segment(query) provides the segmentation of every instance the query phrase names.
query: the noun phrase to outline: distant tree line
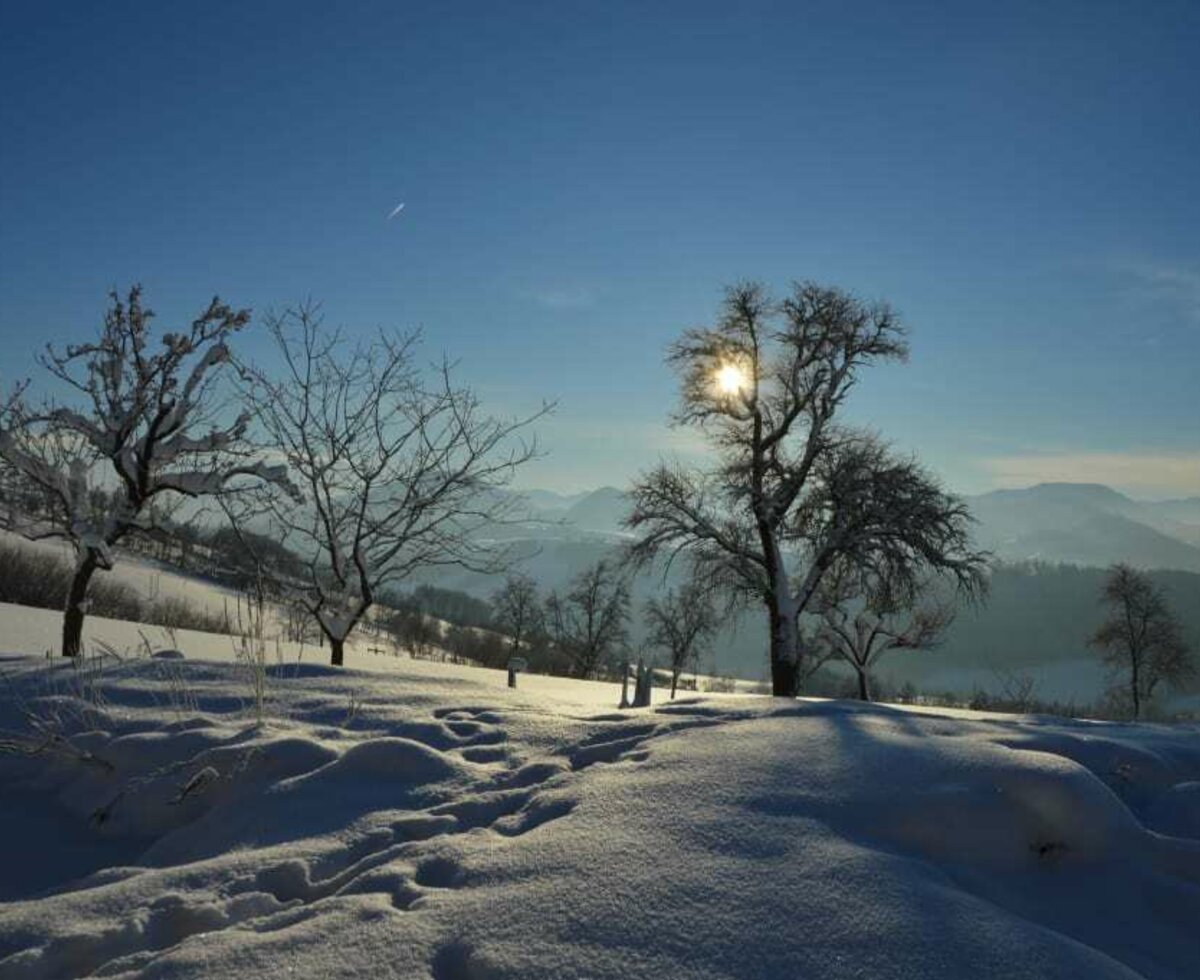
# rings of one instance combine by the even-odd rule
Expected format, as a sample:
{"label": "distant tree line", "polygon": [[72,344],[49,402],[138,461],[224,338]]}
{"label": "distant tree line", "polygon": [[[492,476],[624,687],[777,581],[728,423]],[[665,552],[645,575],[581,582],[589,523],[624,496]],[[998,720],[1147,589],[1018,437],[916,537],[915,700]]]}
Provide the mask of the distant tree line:
{"label": "distant tree line", "polygon": [[[956,618],[946,631],[942,647],[944,657],[961,666],[1018,672],[1033,664],[1089,658],[1088,631],[1097,618],[1097,602],[1108,573],[1107,569],[1037,561],[994,561],[989,568],[989,593],[987,605],[959,605]],[[1141,571],[1161,592],[1180,620],[1185,636],[1200,637],[1200,573],[1154,569]],[[952,601],[954,594],[936,588],[927,595],[932,602]],[[909,664],[935,664],[927,658]]]}
{"label": "distant tree line", "polygon": [[446,657],[502,668],[513,656],[523,659],[534,672],[588,679],[617,678],[623,665],[640,657],[668,672],[672,697],[685,670],[695,670],[715,633],[719,621],[711,595],[694,583],[647,600],[641,611],[647,625],[646,645],[635,651],[629,640],[633,613],[628,570],[616,560],[602,560],[585,569],[562,588],[542,592],[532,577],[511,572],[486,602],[459,591],[422,586],[408,593],[388,595],[380,622],[400,648],[417,657]]}

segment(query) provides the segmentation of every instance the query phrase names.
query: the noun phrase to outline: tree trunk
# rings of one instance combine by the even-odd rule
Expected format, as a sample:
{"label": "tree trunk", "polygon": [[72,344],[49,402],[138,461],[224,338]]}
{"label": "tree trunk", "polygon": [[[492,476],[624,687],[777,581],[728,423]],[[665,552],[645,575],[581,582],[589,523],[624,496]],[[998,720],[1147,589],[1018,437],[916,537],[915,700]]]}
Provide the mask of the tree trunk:
{"label": "tree trunk", "polygon": [[776,604],[768,602],[768,609],[770,620],[770,658],[773,696],[793,698],[798,693],[799,679],[799,640],[794,619],[788,612],[780,612]]}
{"label": "tree trunk", "polygon": [[92,576],[99,566],[92,552],[88,551],[77,567],[71,582],[66,601],[63,620],[61,654],[66,657],[76,657],[80,654],[82,629],[85,614],[84,609],[88,587]]}
{"label": "tree trunk", "polygon": [[770,644],[770,657],[773,696],[794,698],[798,692],[800,677],[799,663],[800,647],[797,625],[797,606],[791,590],[785,561],[772,529],[760,521],[759,526],[760,539],[767,559],[768,590],[764,596],[769,618]]}
{"label": "tree trunk", "polygon": [[772,696],[794,698],[797,692],[799,680],[798,666],[794,661],[778,660],[773,659],[771,667],[772,673]]}
{"label": "tree trunk", "polygon": [[1138,720],[1140,716],[1140,689],[1139,667],[1138,660],[1134,658],[1131,665],[1131,696],[1133,719]]}
{"label": "tree trunk", "polygon": [[598,664],[599,657],[587,649],[580,652],[577,658],[575,666],[578,679],[587,679],[591,678]]}
{"label": "tree trunk", "polygon": [[338,638],[330,636],[329,639],[331,650],[331,666],[342,666],[344,659],[344,638]]}
{"label": "tree trunk", "polygon": [[674,701],[679,677],[681,672],[677,670],[672,670],[672,679],[670,693],[670,699]]}
{"label": "tree trunk", "polygon": [[857,672],[858,686],[858,696],[860,700],[868,702],[872,700],[868,673],[866,668],[856,668]]}

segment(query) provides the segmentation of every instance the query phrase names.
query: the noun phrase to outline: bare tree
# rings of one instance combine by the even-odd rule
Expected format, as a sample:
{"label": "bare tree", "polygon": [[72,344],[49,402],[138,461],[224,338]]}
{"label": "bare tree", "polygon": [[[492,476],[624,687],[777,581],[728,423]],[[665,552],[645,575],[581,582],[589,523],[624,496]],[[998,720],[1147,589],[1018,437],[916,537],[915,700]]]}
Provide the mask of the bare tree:
{"label": "bare tree", "polygon": [[593,677],[601,667],[609,663],[626,642],[630,597],[628,582],[617,566],[605,560],[601,560],[577,576],[563,597],[553,591],[546,601],[546,617],[556,646],[573,664],[575,675],[582,678]]}
{"label": "bare tree", "polygon": [[647,602],[643,613],[648,630],[647,641],[649,645],[667,650],[671,674],[670,698],[674,699],[680,675],[690,664],[694,669],[700,657],[707,651],[709,642],[720,626],[719,614],[706,587],[700,582],[690,581],[678,590],[670,590],[660,599],[652,599]]}
{"label": "bare tree", "polygon": [[722,586],[741,601],[762,602],[768,616],[773,694],[794,696],[802,674],[800,621],[830,564],[839,556],[890,567],[894,576],[913,577],[921,566],[944,572],[973,589],[984,557],[969,550],[969,513],[913,461],[893,457],[876,439],[837,424],[836,419],[863,366],[906,358],[904,331],[889,306],[866,304],[842,290],[802,282],[784,302],[775,302],[758,283],[729,288],[716,327],[689,330],[670,348],[668,359],[682,377],[682,403],[674,422],[697,427],[717,453],[717,464],[706,470],[663,464],[636,482],[628,526],[641,534],[629,553],[635,564],[687,552],[701,578]]}
{"label": "bare tree", "polygon": [[301,589],[306,606],[330,643],[332,664],[343,663],[345,641],[383,589],[395,586],[419,569],[452,564],[486,573],[502,570],[509,552],[481,533],[510,514],[509,498],[500,493],[519,466],[536,456],[536,444],[521,438],[523,429],[550,410],[547,405],[526,418],[503,420],[483,415],[474,392],[454,384],[446,361],[433,372],[422,372],[415,361],[416,335],[400,336],[381,331],[372,340],[349,344],[339,332],[325,329],[317,306],[309,304],[266,318],[285,370],[278,379],[258,368],[244,367],[250,401],[268,440],[281,453],[306,499],[303,507],[295,507],[275,493],[260,503],[259,519],[307,560]]}
{"label": "bare tree", "polygon": [[930,650],[939,645],[955,614],[954,605],[945,601],[923,601],[923,596],[934,583],[921,583],[910,586],[861,574],[839,561],[822,581],[812,606],[819,620],[815,642],[846,662],[856,673],[859,699],[872,701],[872,672],[883,655],[898,650]]}
{"label": "bare tree", "polygon": [[228,489],[239,476],[283,484],[286,470],[251,457],[245,438],[249,418],[245,413],[231,419],[217,389],[218,369],[230,359],[228,340],[248,323],[248,312],[236,311],[215,298],[185,331],[161,334],[157,344],[149,329],[154,313],[142,305],[141,288],[134,285],[124,301],[114,292],[96,340],[58,350],[48,346],[39,362],[74,399],[74,403],[31,406],[19,390],[0,411],[0,459],[28,487],[33,488],[32,507],[12,516],[14,529],[31,539],[59,538],[69,542],[75,553],[75,569],[66,598],[61,653],[74,657],[79,651],[89,583],[97,569],[112,569],[115,559],[113,548],[130,533],[151,528],[163,496],[208,497]]}
{"label": "bare tree", "polygon": [[1136,720],[1160,683],[1177,682],[1195,670],[1192,655],[1183,639],[1180,624],[1168,605],[1161,589],[1145,574],[1123,563],[1110,566],[1102,591],[1101,602],[1110,608],[1109,616],[1089,640],[1089,644],[1100,649],[1105,660],[1114,671],[1125,672],[1131,713]]}
{"label": "bare tree", "polygon": [[543,621],[542,609],[536,583],[530,576],[519,574],[510,574],[491,597],[494,624],[510,638],[510,651],[513,656],[519,656],[523,645],[528,642],[530,635],[540,629]]}

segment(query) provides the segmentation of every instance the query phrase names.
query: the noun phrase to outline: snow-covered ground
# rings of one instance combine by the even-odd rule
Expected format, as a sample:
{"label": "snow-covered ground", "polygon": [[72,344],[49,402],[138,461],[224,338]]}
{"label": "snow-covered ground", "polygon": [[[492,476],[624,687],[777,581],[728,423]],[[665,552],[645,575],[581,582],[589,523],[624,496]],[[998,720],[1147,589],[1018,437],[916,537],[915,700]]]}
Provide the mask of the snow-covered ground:
{"label": "snow-covered ground", "polygon": [[[326,667],[327,650],[268,640],[263,722],[255,705],[255,672],[238,661],[239,639],[88,617],[84,646],[121,655],[73,663],[37,655],[57,648],[60,613],[0,605],[0,667],[0,838],[0,977],[429,977],[438,980],[513,977],[1200,977],[1200,728],[1117,725],[926,709],[710,695],[621,712],[615,684],[524,675],[510,692],[503,672],[395,657],[388,644],[360,635],[347,648],[347,670]],[[174,594],[216,610],[236,600],[209,585],[134,561],[111,573],[146,594]],[[145,652],[174,647],[187,659],[149,659]]]}
{"label": "snow-covered ground", "polygon": [[251,675],[237,663],[197,660],[70,662],[23,656],[0,660],[0,729],[28,734],[0,764],[0,978],[100,976],[381,978],[786,977],[1196,977],[1200,971],[1200,729],[1058,721],[753,697],[690,697],[636,711],[616,711],[616,686],[527,677],[511,692],[498,672],[355,653],[350,670],[292,661],[269,670],[265,722],[257,724]]}
{"label": "snow-covered ground", "polygon": [[[236,590],[225,588],[210,581],[182,573],[165,565],[130,555],[118,550],[116,564],[112,571],[97,571],[94,581],[108,579],[131,587],[144,599],[182,599],[197,609],[218,615],[228,611],[231,619],[235,618],[239,596]],[[53,555],[69,565],[74,561],[73,552],[66,542],[55,540],[32,542],[10,532],[0,530],[0,545],[19,548],[40,554]]]}

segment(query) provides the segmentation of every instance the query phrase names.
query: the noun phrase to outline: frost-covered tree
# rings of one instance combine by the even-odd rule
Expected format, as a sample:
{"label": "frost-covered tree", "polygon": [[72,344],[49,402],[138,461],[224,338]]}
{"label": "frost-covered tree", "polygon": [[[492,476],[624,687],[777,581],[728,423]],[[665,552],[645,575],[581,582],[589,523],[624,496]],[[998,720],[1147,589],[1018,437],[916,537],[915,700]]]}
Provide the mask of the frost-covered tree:
{"label": "frost-covered tree", "polygon": [[62,655],[73,656],[79,652],[89,584],[96,570],[113,568],[115,546],[132,532],[149,530],[163,496],[208,497],[226,490],[240,477],[282,483],[286,471],[251,457],[245,438],[249,415],[231,417],[218,394],[219,369],[230,360],[229,339],[249,322],[249,315],[215,299],[185,330],[156,335],[150,330],[154,313],[143,305],[140,287],[133,287],[124,300],[114,292],[96,340],[59,349],[49,346],[39,359],[65,397],[33,406],[22,389],[8,399],[0,412],[0,461],[26,490],[30,505],[9,514],[12,529],[33,540],[58,538],[69,542],[75,553],[75,568],[65,603],[62,637]]}
{"label": "frost-covered tree", "polygon": [[620,568],[609,561],[601,560],[576,576],[563,596],[553,591],[546,601],[546,620],[557,649],[570,661],[575,677],[586,678],[594,676],[600,668],[609,665],[626,643],[630,598],[628,581]]}
{"label": "frost-covered tree", "polygon": [[531,577],[521,574],[510,574],[492,596],[491,600],[494,624],[509,637],[511,654],[517,657],[532,634],[540,629],[543,622],[542,609],[536,582]]}
{"label": "frost-covered tree", "polygon": [[484,531],[510,517],[510,498],[501,493],[519,466],[536,456],[536,444],[521,437],[529,424],[550,410],[547,406],[525,418],[504,420],[484,415],[474,392],[453,382],[447,362],[431,373],[420,370],[414,356],[418,337],[381,331],[370,340],[350,343],[340,332],[325,329],[318,307],[310,304],[266,317],[283,369],[278,377],[258,367],[243,366],[247,394],[266,439],[280,453],[305,500],[299,507],[278,493],[265,494],[256,504],[258,520],[270,526],[275,537],[306,560],[302,577],[282,583],[297,591],[329,643],[334,666],[343,663],[345,641],[384,590],[396,587],[418,569],[453,565],[484,572],[502,571],[510,554]]}
{"label": "frost-covered tree", "polygon": [[671,676],[670,698],[674,699],[680,674],[689,666],[695,667],[720,625],[719,613],[707,588],[699,581],[690,581],[677,590],[671,589],[662,597],[649,600],[645,605],[644,612],[648,645],[666,650]]}
{"label": "frost-covered tree", "polygon": [[1161,589],[1146,574],[1119,562],[1110,568],[1104,582],[1101,600],[1109,609],[1109,616],[1089,640],[1090,645],[1096,647],[1113,670],[1124,674],[1131,714],[1137,719],[1159,685],[1179,681],[1194,671],[1193,657],[1183,637],[1179,621],[1171,610]]}
{"label": "frost-covered tree", "polygon": [[872,700],[872,674],[879,660],[885,655],[898,650],[930,650],[939,645],[954,616],[954,605],[950,602],[929,597],[937,582],[899,583],[860,572],[843,562],[836,562],[833,568],[823,579],[811,607],[817,621],[814,643],[819,655],[828,654],[845,661],[855,672],[860,700]]}
{"label": "frost-covered tree", "polygon": [[969,547],[967,510],[911,460],[897,458],[874,438],[838,424],[838,416],[863,366],[906,358],[905,334],[894,312],[884,304],[868,304],[839,289],[802,282],[780,303],[756,283],[729,288],[715,327],[688,330],[669,350],[668,359],[682,377],[682,404],[673,421],[697,428],[715,451],[716,462],[708,469],[663,464],[637,481],[627,525],[639,535],[629,554],[637,564],[686,553],[702,579],[726,588],[738,600],[761,603],[768,616],[773,694],[794,696],[802,674],[799,617],[805,613],[827,569],[837,557],[892,566],[894,575],[912,576],[923,566],[960,578],[968,587],[981,560]]}

